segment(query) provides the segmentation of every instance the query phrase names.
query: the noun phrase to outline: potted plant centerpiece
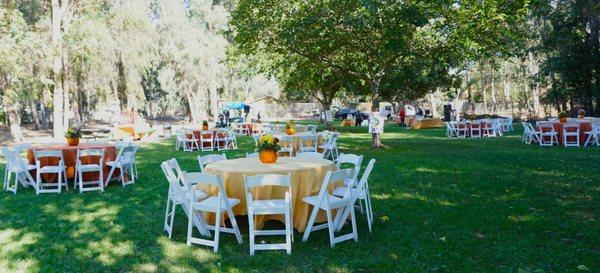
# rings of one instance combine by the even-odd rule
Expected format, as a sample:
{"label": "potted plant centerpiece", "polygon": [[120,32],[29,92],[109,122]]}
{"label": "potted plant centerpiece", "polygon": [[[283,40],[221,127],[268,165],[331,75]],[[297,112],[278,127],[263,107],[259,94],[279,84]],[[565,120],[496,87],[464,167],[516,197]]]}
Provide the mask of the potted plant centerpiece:
{"label": "potted plant centerpiece", "polygon": [[262,163],[275,163],[277,160],[277,153],[281,148],[279,144],[278,145],[279,140],[272,135],[262,135],[256,144],[256,148],[258,149],[259,154],[259,158]]}
{"label": "potted plant centerpiece", "polygon": [[562,123],[566,123],[567,121],[568,114],[564,111],[563,111],[558,114],[559,121]]}
{"label": "potted plant centerpiece", "polygon": [[65,134],[67,144],[70,146],[76,146],[79,144],[79,140],[81,136],[81,131],[79,128],[75,127],[72,127],[68,129]]}
{"label": "potted plant centerpiece", "polygon": [[583,119],[585,118],[585,114],[586,114],[584,109],[579,109],[578,112],[578,118]]}
{"label": "potted plant centerpiece", "polygon": [[286,123],[286,134],[289,135],[294,135],[295,133],[295,121],[293,120],[291,120]]}
{"label": "potted plant centerpiece", "polygon": [[202,130],[208,130],[209,128],[208,122],[206,120],[202,122]]}

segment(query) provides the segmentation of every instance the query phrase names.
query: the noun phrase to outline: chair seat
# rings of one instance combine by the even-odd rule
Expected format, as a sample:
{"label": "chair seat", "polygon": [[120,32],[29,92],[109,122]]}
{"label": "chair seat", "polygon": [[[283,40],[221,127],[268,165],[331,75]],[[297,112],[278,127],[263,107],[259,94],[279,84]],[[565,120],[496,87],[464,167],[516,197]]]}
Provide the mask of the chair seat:
{"label": "chair seat", "polygon": [[254,200],[251,205],[253,210],[254,215],[255,214],[265,214],[284,213],[286,209],[286,207],[285,200],[281,199],[268,199],[266,200]]}
{"label": "chair seat", "polygon": [[77,168],[78,170],[83,172],[90,171],[99,171],[101,168],[102,167],[98,164],[82,164],[84,165],[79,165]]}
{"label": "chair seat", "polygon": [[[338,197],[328,194],[327,197],[329,201],[330,208],[332,208],[332,209],[341,207],[345,206],[345,201],[342,199]],[[319,195],[305,197],[304,196],[303,201],[314,206],[317,206],[318,199]],[[322,209],[326,209],[325,202],[322,202],[318,207]]]}
{"label": "chair seat", "polygon": [[353,179],[344,179],[344,186],[349,186],[352,182],[353,184]]}
{"label": "chair seat", "polygon": [[[346,191],[347,187],[340,186],[335,188],[332,193],[334,196],[338,196],[343,197]],[[364,191],[357,188],[352,188],[351,190],[351,194],[354,196],[356,196],[361,199],[364,199],[365,197],[365,193]]]}
{"label": "chair seat", "polygon": [[[33,170],[37,169],[36,165],[32,165],[32,164],[25,163],[24,166],[25,166],[27,171]],[[21,172],[25,171],[20,168],[20,166],[11,166],[13,167],[9,169],[12,171],[17,172]]]}
{"label": "chair seat", "polygon": [[64,168],[63,166],[45,166],[38,169],[38,172],[43,173],[56,173],[61,172],[65,169]]}
{"label": "chair seat", "polygon": [[[194,193],[197,199],[197,200],[201,200],[207,198],[205,197],[209,197],[208,196],[204,191],[196,189],[193,189]],[[184,189],[184,190],[187,198],[191,197],[189,195],[189,191],[186,189]]]}
{"label": "chair seat", "polygon": [[[222,212],[226,211],[226,204],[222,203],[220,210],[218,207],[219,198],[218,196],[214,196],[206,199],[196,204],[194,204],[194,207],[201,210],[213,212]],[[240,203],[240,199],[231,198],[227,198],[228,203],[229,201],[230,207],[232,207]]]}
{"label": "chair seat", "polygon": [[131,164],[133,163],[129,161],[110,161],[105,164],[111,167],[119,167]]}

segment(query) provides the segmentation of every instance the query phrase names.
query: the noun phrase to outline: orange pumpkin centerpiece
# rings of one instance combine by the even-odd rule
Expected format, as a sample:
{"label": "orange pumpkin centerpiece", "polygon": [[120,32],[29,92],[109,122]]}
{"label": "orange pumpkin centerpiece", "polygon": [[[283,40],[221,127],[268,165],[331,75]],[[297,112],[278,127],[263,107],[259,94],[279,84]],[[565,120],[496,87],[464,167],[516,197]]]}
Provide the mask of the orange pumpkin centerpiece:
{"label": "orange pumpkin centerpiece", "polygon": [[286,123],[286,134],[289,135],[294,135],[295,133],[295,121],[293,120],[291,120]]}
{"label": "orange pumpkin centerpiece", "polygon": [[69,146],[76,146],[79,144],[79,140],[81,136],[81,132],[79,128],[74,127],[70,127],[65,134],[66,141]]}
{"label": "orange pumpkin centerpiece", "polygon": [[203,121],[202,126],[202,130],[208,130],[209,128],[209,126],[207,121]]}
{"label": "orange pumpkin centerpiece", "polygon": [[568,114],[567,113],[563,111],[558,114],[559,121],[562,123],[566,123],[568,119],[566,118],[568,118]]}
{"label": "orange pumpkin centerpiece", "polygon": [[256,147],[259,153],[259,158],[262,163],[267,163],[267,164],[276,162],[278,157],[277,153],[281,148],[278,143],[280,141],[272,135],[262,135],[257,142]]}

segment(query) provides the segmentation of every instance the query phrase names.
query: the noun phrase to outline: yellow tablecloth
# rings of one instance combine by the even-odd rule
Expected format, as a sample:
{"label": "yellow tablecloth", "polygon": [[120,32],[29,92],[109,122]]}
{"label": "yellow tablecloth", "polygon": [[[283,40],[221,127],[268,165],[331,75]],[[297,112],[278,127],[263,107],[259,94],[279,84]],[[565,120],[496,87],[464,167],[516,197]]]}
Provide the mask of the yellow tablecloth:
{"label": "yellow tablecloth", "polygon": [[437,128],[443,128],[444,124],[442,120],[438,118],[430,118],[432,119],[414,120],[414,119],[410,121],[410,126],[412,129],[416,129]]}
{"label": "yellow tablecloth", "polygon": [[[209,164],[204,168],[205,173],[217,174],[222,178],[228,197],[240,199],[241,203],[232,208],[235,215],[246,215],[247,210],[245,192],[244,175],[248,176],[262,174],[291,174],[292,186],[293,226],[300,232],[304,231],[308,222],[312,207],[302,201],[303,197],[318,194],[324,177],[329,170],[335,171],[336,167],[332,161],[321,159],[301,159],[294,157],[280,157],[276,163],[268,164],[261,163],[258,158],[243,158],[217,162]],[[283,199],[287,190],[283,187],[264,186],[253,190],[254,199]],[[256,216],[255,224],[257,228],[261,228],[267,220],[275,219],[284,222],[284,215]],[[216,195],[218,191],[215,187],[208,188],[204,185],[199,184],[200,188],[211,195]],[[326,221],[325,214],[321,212],[317,218],[318,223]],[[214,223],[214,215],[210,215],[209,221]]]}

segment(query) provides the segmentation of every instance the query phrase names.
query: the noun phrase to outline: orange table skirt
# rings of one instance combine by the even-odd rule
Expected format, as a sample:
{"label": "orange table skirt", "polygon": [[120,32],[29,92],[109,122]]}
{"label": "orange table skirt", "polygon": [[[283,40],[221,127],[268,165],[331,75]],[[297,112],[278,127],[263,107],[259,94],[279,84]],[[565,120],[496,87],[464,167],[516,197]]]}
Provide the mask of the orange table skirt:
{"label": "orange table skirt", "polygon": [[[579,141],[580,145],[584,145],[586,138],[585,132],[589,132],[592,130],[592,126],[591,122],[587,122],[583,121],[584,122],[578,122],[579,126]],[[562,146],[563,142],[563,131],[564,123],[558,122],[552,122],[553,126],[558,136],[558,141]],[[550,141],[549,137],[546,137],[545,140]],[[568,139],[570,140],[574,140],[575,137],[568,137],[573,139]]]}
{"label": "orange table skirt", "polygon": [[[116,159],[117,153],[116,149],[113,145],[103,144],[80,144],[76,146],[61,145],[39,146],[34,147],[28,151],[28,159],[30,164],[36,164],[33,152],[36,150],[62,150],[64,162],[66,169],[68,179],[73,179],[75,175],[75,167],[77,158],[77,150],[82,149],[100,149],[104,148],[104,162],[113,161]],[[40,158],[40,166],[58,165],[58,159],[54,158]],[[81,157],[82,164],[98,164],[99,157],[95,156],[90,156],[86,157]],[[93,172],[89,172],[87,173],[83,173],[83,177],[84,181],[98,180],[99,173]],[[43,174],[42,178],[45,182],[50,183],[56,182],[57,178],[58,178],[56,174]],[[105,165],[104,168],[103,179],[106,179],[111,168]],[[119,176],[118,168],[112,176]],[[35,170],[33,170],[33,175],[35,175]]]}

